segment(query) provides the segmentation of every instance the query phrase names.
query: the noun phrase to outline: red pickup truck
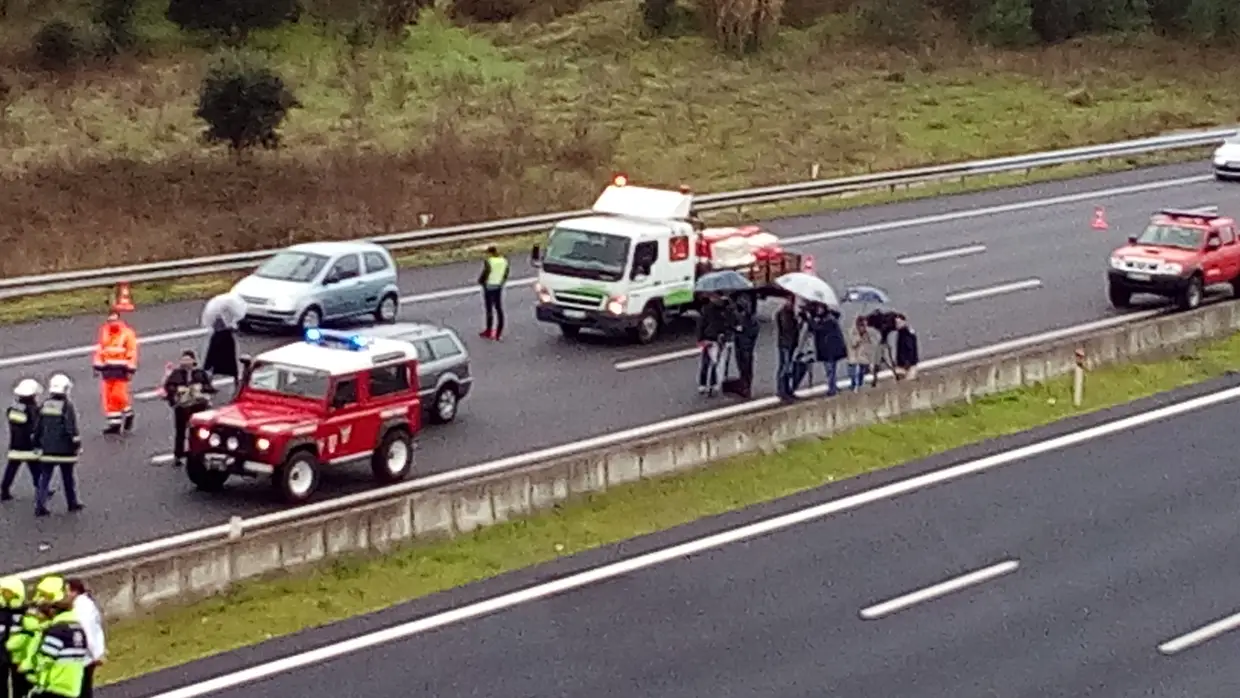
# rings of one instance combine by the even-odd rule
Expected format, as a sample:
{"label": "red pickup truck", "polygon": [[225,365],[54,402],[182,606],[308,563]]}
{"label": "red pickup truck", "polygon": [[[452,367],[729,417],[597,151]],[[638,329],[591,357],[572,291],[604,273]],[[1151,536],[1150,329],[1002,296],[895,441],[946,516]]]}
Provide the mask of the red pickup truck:
{"label": "red pickup truck", "polygon": [[1129,308],[1133,294],[1150,294],[1170,298],[1182,309],[1193,309],[1201,304],[1207,288],[1221,284],[1229,284],[1234,295],[1240,295],[1240,244],[1237,240],[1235,219],[1219,215],[1216,208],[1195,210],[1164,209],[1154,214],[1142,235],[1130,237],[1127,244],[1111,253],[1108,274],[1108,298],[1115,308]]}

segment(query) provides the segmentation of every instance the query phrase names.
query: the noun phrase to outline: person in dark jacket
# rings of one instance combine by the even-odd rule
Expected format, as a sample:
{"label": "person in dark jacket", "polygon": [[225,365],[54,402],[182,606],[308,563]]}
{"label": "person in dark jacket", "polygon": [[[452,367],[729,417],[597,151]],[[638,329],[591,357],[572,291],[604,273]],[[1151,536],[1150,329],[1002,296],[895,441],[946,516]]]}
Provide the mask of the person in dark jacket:
{"label": "person in dark jacket", "polygon": [[871,368],[872,385],[877,385],[878,375],[885,367],[895,372],[895,363],[891,346],[891,338],[897,329],[897,319],[900,315],[893,311],[878,309],[866,316],[867,324],[877,332],[879,336],[874,359]]}
{"label": "person in dark jacket", "polygon": [[827,395],[832,396],[838,394],[838,362],[847,358],[847,343],[839,321],[839,313],[821,304],[814,304],[808,315],[809,329],[813,333],[816,358],[825,366]]}
{"label": "person in dark jacket", "polygon": [[47,398],[40,407],[37,435],[37,447],[40,452],[36,489],[36,516],[46,516],[51,512],[46,508],[51,495],[51,481],[54,470],[59,465],[69,511],[78,511],[84,508],[79,500],[74,470],[81,451],[81,436],[75,407],[69,398],[72,382],[63,374],[55,374],[49,381]]}
{"label": "person in dark jacket", "polygon": [[715,363],[727,343],[733,341],[737,330],[738,318],[734,307],[727,297],[719,294],[709,294],[699,313],[697,332],[697,340],[701,352],[698,379],[698,389],[700,394],[707,394],[712,386],[720,383],[726,376],[718,375],[719,368]]}
{"label": "person in dark jacket", "polygon": [[28,378],[20,381],[14,390],[14,401],[7,411],[7,417],[9,425],[9,442],[6,467],[0,480],[0,501],[8,501],[13,499],[11,488],[20,470],[24,464],[31,474],[32,484],[37,480],[37,427],[39,407],[36,400],[43,389],[36,380]]}
{"label": "person in dark jacket", "polygon": [[798,315],[795,296],[788,296],[784,304],[776,314],[778,362],[776,389],[778,397],[785,400],[794,399],[797,385],[794,357],[800,339],[801,325]]}
{"label": "person in dark jacket", "polygon": [[896,337],[895,364],[894,373],[898,379],[912,379],[916,377],[917,366],[919,362],[919,342],[916,334],[909,325],[905,316],[899,314],[896,319]]}
{"label": "person in dark jacket", "polygon": [[739,378],[735,381],[729,381],[725,386],[725,390],[747,400],[752,394],[755,354],[760,332],[760,326],[757,316],[757,299],[749,295],[738,295],[734,300],[737,319],[737,329],[734,341],[735,347],[735,357]]}
{"label": "person in dark jacket", "polygon": [[209,375],[197,367],[195,353],[190,350],[184,350],[181,356],[179,366],[170,373],[165,381],[164,391],[168,404],[173,409],[174,423],[174,465],[179,466],[184,465],[186,453],[188,427],[191,415],[210,408],[210,395],[217,392]]}
{"label": "person in dark jacket", "polygon": [[202,369],[212,378],[219,376],[232,378],[235,392],[237,388],[240,376],[238,357],[237,342],[234,330],[221,318],[216,318],[213,322],[211,335],[208,341]]}

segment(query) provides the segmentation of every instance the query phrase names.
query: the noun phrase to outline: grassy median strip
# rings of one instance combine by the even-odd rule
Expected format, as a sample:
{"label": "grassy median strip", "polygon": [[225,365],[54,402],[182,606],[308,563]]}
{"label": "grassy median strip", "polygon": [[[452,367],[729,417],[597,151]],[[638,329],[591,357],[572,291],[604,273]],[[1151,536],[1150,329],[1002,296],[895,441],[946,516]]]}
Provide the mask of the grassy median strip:
{"label": "grassy median strip", "polygon": [[1240,362],[1239,334],[1173,360],[1109,367],[1088,374],[1084,405],[1078,410],[1071,405],[1071,381],[1063,379],[850,432],[830,439],[793,444],[781,454],[743,456],[691,474],[616,488],[534,517],[489,528],[449,541],[407,547],[387,557],[329,563],[312,574],[243,584],[227,595],[121,622],[111,627],[110,660],[100,680],[114,681],[361,614],[507,572],[764,501],[772,500],[839,480],[1144,397],[1225,374]]}

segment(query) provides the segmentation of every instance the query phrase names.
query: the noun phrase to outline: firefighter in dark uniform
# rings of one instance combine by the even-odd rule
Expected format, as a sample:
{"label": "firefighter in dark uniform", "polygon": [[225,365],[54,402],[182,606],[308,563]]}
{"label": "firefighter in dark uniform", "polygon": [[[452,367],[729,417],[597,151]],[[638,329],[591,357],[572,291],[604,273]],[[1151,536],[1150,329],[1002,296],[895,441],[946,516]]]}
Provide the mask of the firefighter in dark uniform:
{"label": "firefighter in dark uniform", "polygon": [[36,449],[36,433],[39,407],[36,401],[43,389],[36,380],[27,378],[19,382],[14,391],[15,399],[7,411],[7,418],[9,425],[9,444],[6,467],[0,482],[0,501],[12,500],[11,488],[23,464],[29,471],[33,482],[37,480],[36,471],[37,456]]}
{"label": "firefighter in dark uniform", "polygon": [[3,653],[0,657],[0,698],[23,698],[28,694],[30,687],[26,677],[17,671],[17,667],[26,655],[35,625],[32,618],[27,618],[26,588],[22,580],[16,577],[7,577],[0,580],[0,639],[2,643]]}
{"label": "firefighter in dark uniform", "polygon": [[69,511],[79,511],[84,507],[79,500],[74,470],[81,450],[81,439],[76,410],[68,395],[73,383],[63,374],[56,374],[48,382],[48,397],[41,406],[37,434],[37,443],[40,453],[36,493],[36,516],[46,516],[51,512],[46,508],[51,495],[51,481],[54,470],[59,465]]}

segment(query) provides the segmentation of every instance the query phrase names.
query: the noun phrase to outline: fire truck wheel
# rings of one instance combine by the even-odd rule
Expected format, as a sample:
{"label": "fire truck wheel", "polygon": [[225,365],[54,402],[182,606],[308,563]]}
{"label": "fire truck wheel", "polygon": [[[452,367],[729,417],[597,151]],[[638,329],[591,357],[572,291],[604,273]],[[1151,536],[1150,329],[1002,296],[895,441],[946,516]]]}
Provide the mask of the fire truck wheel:
{"label": "fire truck wheel", "polygon": [[412,439],[408,431],[402,428],[393,428],[386,433],[372,456],[372,469],[375,479],[383,484],[388,484],[398,482],[406,478],[412,470],[413,462],[413,448]]}
{"label": "fire truck wheel", "polygon": [[200,457],[191,456],[186,461],[186,473],[191,482],[201,491],[212,492],[217,492],[222,490],[230,476],[228,472],[215,471],[208,469]]}
{"label": "fire truck wheel", "polygon": [[317,459],[313,452],[308,450],[299,450],[291,454],[273,475],[273,483],[281,498],[286,502],[296,504],[305,502],[312,496],[317,486],[319,477]]}

